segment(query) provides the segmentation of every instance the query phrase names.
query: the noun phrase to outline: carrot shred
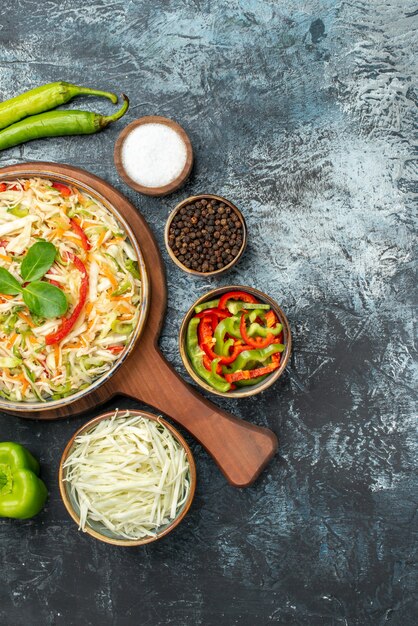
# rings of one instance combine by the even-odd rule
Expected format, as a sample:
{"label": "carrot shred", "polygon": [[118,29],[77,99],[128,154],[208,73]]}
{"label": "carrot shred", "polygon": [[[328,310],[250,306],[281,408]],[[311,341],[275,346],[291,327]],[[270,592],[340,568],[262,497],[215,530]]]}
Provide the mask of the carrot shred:
{"label": "carrot shred", "polygon": [[107,231],[104,231],[99,235],[96,246],[98,249],[103,243],[105,237],[107,233]]}
{"label": "carrot shred", "polygon": [[60,355],[60,348],[58,344],[55,344],[54,347],[54,355],[55,365],[57,369],[59,367]]}
{"label": "carrot shred", "polygon": [[21,312],[18,312],[18,316],[26,323],[32,328],[36,327],[35,326],[35,325],[31,319],[28,316]]}
{"label": "carrot shred", "polygon": [[67,234],[66,232],[61,235],[64,237],[68,240],[80,247],[82,247],[82,243],[81,238],[75,235]]}
{"label": "carrot shred", "polygon": [[16,334],[18,333],[13,333],[10,337],[6,345],[9,350],[13,345],[18,335]]}
{"label": "carrot shred", "polygon": [[118,285],[118,281],[115,278],[112,272],[108,269],[107,269],[105,265],[103,265],[102,264],[101,269],[103,273],[108,279],[112,285],[114,289],[117,289]]}
{"label": "carrot shred", "polygon": [[0,254],[0,259],[1,259],[7,262],[11,263],[13,261],[12,257],[11,257],[7,255]]}

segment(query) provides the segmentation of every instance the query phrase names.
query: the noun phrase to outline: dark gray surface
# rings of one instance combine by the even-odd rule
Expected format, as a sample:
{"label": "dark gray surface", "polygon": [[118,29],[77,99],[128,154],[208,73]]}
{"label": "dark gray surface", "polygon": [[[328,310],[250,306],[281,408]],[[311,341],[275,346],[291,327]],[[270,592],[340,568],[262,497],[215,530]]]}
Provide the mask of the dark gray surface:
{"label": "dark gray surface", "polygon": [[[86,168],[120,188],[147,217],[162,249],[164,221],[177,200],[200,190],[227,196],[244,211],[250,230],[249,249],[236,270],[218,280],[196,280],[179,272],[162,252],[168,269],[169,307],[161,344],[166,355],[182,373],[176,338],[181,318],[193,299],[215,285],[231,282],[254,285],[281,302],[294,329],[294,353],[288,373],[262,396],[241,402],[217,401],[240,416],[271,428],[280,436],[280,452],[254,487],[240,491],[229,487],[203,451],[194,444],[199,482],[195,504],[183,524],[170,536],[149,548],[126,550],[103,545],[79,533],[61,505],[56,478],[59,457],[68,438],[85,418],[46,424],[1,416],[0,440],[11,439],[26,445],[40,458],[51,498],[39,517],[28,522],[0,521],[0,623],[10,626],[66,624],[166,626],[259,625],[413,625],[417,619],[414,609],[413,539],[416,528],[413,470],[416,457],[414,390],[416,378],[413,325],[415,277],[413,192],[416,169],[412,149],[416,93],[414,83],[417,21],[412,0],[290,0],[192,1],[36,1],[4,0],[0,11],[0,97],[7,98],[36,84],[62,79],[127,93],[133,102],[127,118],[97,137],[42,140],[0,154],[0,164],[40,160],[65,162]],[[189,131],[197,156],[194,174],[184,189],[164,200],[141,198],[118,180],[112,157],[114,141],[124,124],[145,113],[172,116]],[[110,112],[107,102],[83,99],[70,106]],[[135,406],[122,398],[114,406]]]}

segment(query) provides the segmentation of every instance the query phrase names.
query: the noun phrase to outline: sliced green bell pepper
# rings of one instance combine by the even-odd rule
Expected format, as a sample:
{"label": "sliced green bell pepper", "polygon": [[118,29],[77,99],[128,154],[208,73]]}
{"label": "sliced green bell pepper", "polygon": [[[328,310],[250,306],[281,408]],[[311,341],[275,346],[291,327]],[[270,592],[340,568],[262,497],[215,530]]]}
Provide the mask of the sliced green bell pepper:
{"label": "sliced green bell pepper", "polygon": [[23,519],[31,518],[40,512],[47,498],[48,493],[45,484],[38,476],[40,468],[39,464],[29,451],[19,444],[10,442],[0,442],[0,517]]}
{"label": "sliced green bell pepper", "polygon": [[235,341],[233,338],[229,338],[224,342],[222,350],[222,356],[228,357],[230,348],[234,346]]}
{"label": "sliced green bell pepper", "polygon": [[29,212],[29,208],[21,207],[21,205],[19,204],[7,210],[7,212],[19,218],[27,216]]}
{"label": "sliced green bell pepper", "polygon": [[129,290],[131,289],[131,283],[128,279],[122,282],[122,284],[116,290],[112,292],[111,297],[121,296]]}
{"label": "sliced green bell pepper", "polygon": [[250,321],[251,322],[255,322],[258,316],[259,317],[263,319],[267,310],[263,309],[257,308],[259,309],[254,309],[248,312],[248,317]]}
{"label": "sliced green bell pepper", "polygon": [[119,334],[124,334],[128,335],[132,332],[133,328],[133,324],[127,323],[119,322],[115,320],[111,325],[111,330]]}
{"label": "sliced green bell pepper", "polygon": [[209,308],[217,308],[219,303],[219,299],[215,299],[217,300],[214,300],[202,303],[194,307],[196,308],[194,309],[196,314],[200,313],[204,310],[205,310]]}
{"label": "sliced green bell pepper", "polygon": [[125,266],[126,268],[134,278],[139,279],[140,279],[140,275],[138,266],[138,262],[134,261],[128,258],[125,262]]}
{"label": "sliced green bell pepper", "polygon": [[269,374],[264,374],[264,375],[251,379],[246,379],[234,382],[237,387],[253,386],[261,382],[269,376]]}
{"label": "sliced green bell pepper", "polygon": [[242,352],[232,364],[231,367],[223,367],[223,371],[226,373],[234,373],[240,370],[242,370],[252,362],[258,362],[263,363],[274,354],[279,352],[283,352],[285,347],[283,344],[272,344],[267,347],[262,349],[246,350]]}
{"label": "sliced green bell pepper", "polygon": [[206,369],[203,363],[203,358],[204,354],[199,346],[197,330],[200,322],[200,318],[192,318],[187,328],[186,345],[187,352],[192,366],[197,375],[207,382],[210,386],[219,391],[224,392],[229,391],[231,385],[220,376]]}
{"label": "sliced green bell pepper", "polygon": [[269,304],[257,303],[248,303],[241,301],[234,301],[232,300],[227,302],[227,308],[232,315],[238,315],[243,309],[248,311],[252,309],[256,309],[267,310],[271,308]]}
{"label": "sliced green bell pepper", "polygon": [[223,351],[226,343],[224,338],[227,333],[233,337],[241,340],[240,327],[240,319],[238,316],[234,316],[223,319],[217,326],[214,335],[216,342],[214,348],[215,353],[223,356]]}
{"label": "sliced green bell pepper", "polygon": [[283,328],[282,323],[277,323],[274,327],[270,328],[261,325],[255,322],[249,325],[249,327],[247,331],[248,335],[252,337],[257,336],[267,337],[267,335],[272,334],[273,336],[277,336],[282,332]]}

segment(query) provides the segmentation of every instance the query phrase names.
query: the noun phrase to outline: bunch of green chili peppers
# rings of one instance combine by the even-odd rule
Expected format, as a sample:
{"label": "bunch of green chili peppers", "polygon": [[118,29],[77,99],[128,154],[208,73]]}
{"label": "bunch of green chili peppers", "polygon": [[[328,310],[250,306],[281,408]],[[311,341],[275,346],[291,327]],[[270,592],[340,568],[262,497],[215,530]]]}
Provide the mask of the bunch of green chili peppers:
{"label": "bunch of green chili peppers", "polygon": [[112,115],[106,116],[87,111],[75,110],[51,110],[68,102],[73,98],[80,95],[91,95],[105,97],[115,104],[118,100],[117,94],[83,87],[61,81],[44,85],[26,92],[9,100],[0,103],[0,151],[35,139],[56,136],[91,134],[98,132],[123,116],[129,107],[129,101],[126,95],[122,94],[123,103],[120,109]]}

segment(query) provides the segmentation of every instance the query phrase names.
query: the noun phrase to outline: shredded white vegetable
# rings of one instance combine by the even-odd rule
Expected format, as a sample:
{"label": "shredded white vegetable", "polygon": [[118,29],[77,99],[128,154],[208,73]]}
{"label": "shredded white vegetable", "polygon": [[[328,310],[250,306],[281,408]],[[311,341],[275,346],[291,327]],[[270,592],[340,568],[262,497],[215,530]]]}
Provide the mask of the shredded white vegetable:
{"label": "shredded white vegetable", "polygon": [[65,480],[69,485],[70,496],[79,509],[80,520],[79,527],[83,531],[94,522],[104,527],[120,538],[135,540],[154,535],[178,515],[190,493],[190,467],[184,448],[164,425],[139,415],[132,416],[129,412],[119,416],[117,411],[111,418],[102,420],[92,429],[76,438],[73,447],[64,464]]}
{"label": "shredded white vegetable", "polygon": [[[5,268],[21,283],[21,265],[29,248],[37,241],[44,240],[53,243],[57,250],[56,260],[42,280],[51,281],[65,293],[70,306],[65,317],[70,316],[80,300],[81,273],[68,259],[69,254],[77,256],[85,266],[89,286],[85,305],[71,331],[56,344],[47,344],[46,337],[58,331],[62,325],[62,318],[43,319],[28,310],[21,294],[13,296],[0,293],[0,364],[0,396],[8,400],[23,402],[56,400],[64,398],[88,387],[111,368],[124,351],[137,325],[141,301],[141,284],[136,255],[121,225],[106,207],[93,197],[73,187],[67,187],[71,195],[64,195],[48,179],[33,178],[25,180],[15,180],[0,184],[0,268]],[[79,229],[83,230],[90,248],[83,247]]]}

